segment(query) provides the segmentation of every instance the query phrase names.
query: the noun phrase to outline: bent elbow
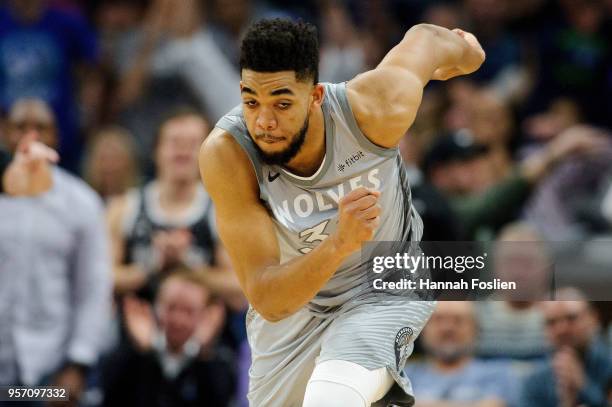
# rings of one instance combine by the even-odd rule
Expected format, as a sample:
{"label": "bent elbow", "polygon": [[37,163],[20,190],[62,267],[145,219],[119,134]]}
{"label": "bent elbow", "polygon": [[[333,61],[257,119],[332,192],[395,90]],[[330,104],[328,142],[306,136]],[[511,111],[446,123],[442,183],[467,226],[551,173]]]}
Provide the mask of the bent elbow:
{"label": "bent elbow", "polygon": [[268,290],[256,289],[250,289],[248,297],[251,305],[267,322],[277,322],[285,318],[291,314],[288,310],[280,310],[271,300],[271,294]]}
{"label": "bent elbow", "polygon": [[289,313],[280,312],[277,310],[273,309],[266,304],[258,303],[251,303],[252,307],[268,322],[278,322],[287,317]]}
{"label": "bent elbow", "polygon": [[271,313],[266,313],[264,314],[260,313],[260,314],[267,322],[271,322],[273,323],[278,322],[285,318],[284,316],[281,316],[277,314]]}

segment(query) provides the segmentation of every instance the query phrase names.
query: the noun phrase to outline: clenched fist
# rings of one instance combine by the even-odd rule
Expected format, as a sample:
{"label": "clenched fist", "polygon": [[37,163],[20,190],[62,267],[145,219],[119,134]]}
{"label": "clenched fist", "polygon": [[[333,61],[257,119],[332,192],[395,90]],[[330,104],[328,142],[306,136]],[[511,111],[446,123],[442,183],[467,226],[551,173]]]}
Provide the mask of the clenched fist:
{"label": "clenched fist", "polygon": [[339,252],[348,255],[360,249],[363,243],[372,239],[380,221],[381,206],[377,203],[380,196],[380,192],[361,187],[352,191],[341,199],[339,203],[338,217],[339,217],[337,230],[330,236],[334,241]]}
{"label": "clenched fist", "polygon": [[459,42],[462,46],[463,51],[461,60],[454,66],[449,66],[441,67],[435,70],[432,76],[432,79],[437,80],[447,80],[459,76],[469,74],[477,70],[483,63],[486,57],[485,52],[477,39],[473,34],[457,28],[452,30],[455,35],[463,39],[463,41]]}

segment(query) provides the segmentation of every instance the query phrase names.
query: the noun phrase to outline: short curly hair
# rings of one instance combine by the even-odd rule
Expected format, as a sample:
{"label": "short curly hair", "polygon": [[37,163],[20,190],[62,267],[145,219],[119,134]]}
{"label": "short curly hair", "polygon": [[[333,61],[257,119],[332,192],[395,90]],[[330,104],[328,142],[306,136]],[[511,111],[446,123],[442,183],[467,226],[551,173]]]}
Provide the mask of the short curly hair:
{"label": "short curly hair", "polygon": [[260,72],[295,71],[296,79],[300,81],[313,80],[314,84],[318,82],[319,48],[317,30],[314,25],[300,21],[296,22],[287,19],[275,18],[261,20],[250,26],[242,41],[240,60],[240,70],[247,69]]}

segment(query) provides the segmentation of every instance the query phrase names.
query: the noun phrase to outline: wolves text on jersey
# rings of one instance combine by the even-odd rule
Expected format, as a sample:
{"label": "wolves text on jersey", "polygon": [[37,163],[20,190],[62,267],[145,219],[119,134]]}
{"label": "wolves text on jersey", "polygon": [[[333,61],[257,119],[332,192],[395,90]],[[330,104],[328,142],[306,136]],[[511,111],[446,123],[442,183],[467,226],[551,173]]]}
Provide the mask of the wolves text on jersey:
{"label": "wolves text on jersey", "polygon": [[294,216],[305,218],[310,216],[316,210],[321,212],[337,208],[339,202],[347,193],[360,187],[379,190],[382,183],[378,177],[379,169],[376,168],[371,170],[366,174],[359,175],[333,187],[325,190],[299,194],[292,201],[284,200],[280,205],[273,201],[271,196],[269,199],[270,206],[277,220],[281,223],[294,222]]}

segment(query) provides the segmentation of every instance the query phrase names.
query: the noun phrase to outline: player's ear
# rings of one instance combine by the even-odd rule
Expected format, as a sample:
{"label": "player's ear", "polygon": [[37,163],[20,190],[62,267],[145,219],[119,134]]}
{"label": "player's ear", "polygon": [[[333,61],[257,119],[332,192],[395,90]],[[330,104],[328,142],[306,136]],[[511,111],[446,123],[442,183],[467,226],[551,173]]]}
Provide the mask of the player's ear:
{"label": "player's ear", "polygon": [[312,100],[313,105],[318,107],[319,106],[323,103],[324,93],[324,89],[323,85],[319,84],[315,84],[314,86],[311,94]]}

